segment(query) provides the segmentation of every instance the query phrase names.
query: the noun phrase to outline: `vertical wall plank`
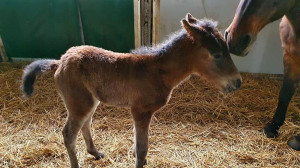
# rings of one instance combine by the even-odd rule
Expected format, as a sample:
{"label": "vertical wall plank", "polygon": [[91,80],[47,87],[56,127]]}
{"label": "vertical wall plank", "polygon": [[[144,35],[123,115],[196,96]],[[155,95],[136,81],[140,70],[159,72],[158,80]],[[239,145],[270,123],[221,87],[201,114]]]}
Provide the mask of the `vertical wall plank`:
{"label": "vertical wall plank", "polygon": [[159,43],[159,34],[160,18],[160,0],[153,0],[153,29],[152,40],[152,44],[154,45]]}
{"label": "vertical wall plank", "polygon": [[153,0],[141,0],[140,11],[141,30],[141,45],[144,46],[150,46],[152,43],[152,26],[153,8]]}
{"label": "vertical wall plank", "polygon": [[3,42],[1,36],[0,37],[0,51],[1,59],[3,62],[7,62],[9,60],[6,54]]}
{"label": "vertical wall plank", "polygon": [[141,31],[140,27],[141,29],[140,14],[140,0],[133,0],[134,2],[134,28],[135,44],[135,48],[139,48],[141,45]]}
{"label": "vertical wall plank", "polygon": [[159,21],[160,13],[160,0],[134,0],[134,13],[135,41],[135,48],[139,48],[141,46],[150,46],[154,44],[157,44],[159,40]]}

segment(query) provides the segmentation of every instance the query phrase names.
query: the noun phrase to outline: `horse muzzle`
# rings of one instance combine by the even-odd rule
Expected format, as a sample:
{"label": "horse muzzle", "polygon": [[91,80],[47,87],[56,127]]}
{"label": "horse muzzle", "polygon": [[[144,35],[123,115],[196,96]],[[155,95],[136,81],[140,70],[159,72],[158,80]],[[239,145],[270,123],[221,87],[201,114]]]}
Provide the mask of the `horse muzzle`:
{"label": "horse muzzle", "polygon": [[248,53],[251,47],[252,42],[253,44],[253,39],[251,35],[249,34],[240,35],[240,36],[234,39],[231,33],[227,30],[226,30],[224,35],[230,51],[231,53],[236,55],[239,56],[246,56]]}
{"label": "horse muzzle", "polygon": [[225,93],[229,93],[234,91],[240,88],[242,83],[242,82],[241,78],[238,79],[229,81],[227,85],[223,88],[223,92]]}

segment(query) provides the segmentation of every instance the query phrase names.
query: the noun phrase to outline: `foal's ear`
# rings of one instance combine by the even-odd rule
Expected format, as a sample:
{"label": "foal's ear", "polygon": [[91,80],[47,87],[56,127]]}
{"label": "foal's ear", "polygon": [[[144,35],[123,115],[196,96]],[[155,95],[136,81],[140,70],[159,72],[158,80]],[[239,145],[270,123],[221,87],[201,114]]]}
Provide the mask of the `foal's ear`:
{"label": "foal's ear", "polygon": [[198,20],[189,13],[186,14],[186,19],[189,23],[194,24],[196,24]]}
{"label": "foal's ear", "polygon": [[198,37],[200,33],[201,34],[202,34],[206,32],[204,29],[200,28],[193,24],[189,23],[186,19],[182,19],[181,21],[182,25],[189,35],[193,37]]}

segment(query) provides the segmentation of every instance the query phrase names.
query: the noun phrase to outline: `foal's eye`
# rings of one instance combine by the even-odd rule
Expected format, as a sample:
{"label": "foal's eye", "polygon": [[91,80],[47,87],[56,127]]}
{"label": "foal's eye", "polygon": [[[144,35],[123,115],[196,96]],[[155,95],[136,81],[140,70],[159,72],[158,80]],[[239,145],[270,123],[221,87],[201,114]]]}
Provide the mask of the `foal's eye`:
{"label": "foal's eye", "polygon": [[216,59],[220,59],[222,56],[222,54],[218,53],[220,54],[215,54],[214,57]]}

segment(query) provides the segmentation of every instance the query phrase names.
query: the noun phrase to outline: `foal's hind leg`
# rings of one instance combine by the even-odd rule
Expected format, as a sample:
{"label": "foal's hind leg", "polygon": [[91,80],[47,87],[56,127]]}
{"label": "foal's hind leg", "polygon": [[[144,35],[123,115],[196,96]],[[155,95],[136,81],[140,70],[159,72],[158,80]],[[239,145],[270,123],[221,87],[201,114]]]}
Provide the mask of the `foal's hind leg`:
{"label": "foal's hind leg", "polygon": [[81,121],[77,121],[70,118],[68,118],[68,120],[64,127],[63,131],[64,143],[67,149],[72,168],[79,168],[78,161],[76,155],[76,146],[77,136],[79,131],[82,126],[83,122]]}
{"label": "foal's hind leg", "polygon": [[[83,86],[80,85],[76,86],[75,83],[73,87],[65,87],[64,90],[60,89],[62,97],[65,103],[66,107],[68,111],[68,116],[66,124],[63,130],[63,132],[64,142],[68,152],[71,165],[72,168],[76,168],[79,167],[78,162],[76,155],[76,142],[78,133],[80,130],[84,125],[88,125],[88,120],[91,120],[92,113],[94,112],[96,104],[97,103],[93,97]],[[89,137],[86,137],[91,134],[84,134],[85,138],[89,140]],[[86,131],[86,126],[85,129]]]}
{"label": "foal's hind leg", "polygon": [[88,153],[89,153],[94,156],[96,160],[97,160],[104,157],[104,154],[103,154],[99,152],[98,151],[95,146],[93,142],[90,130],[91,125],[92,121],[92,117],[94,112],[96,108],[99,103],[97,103],[95,107],[94,106],[94,110],[93,108],[89,117],[85,122],[83,125],[82,129],[82,133],[85,141]]}

